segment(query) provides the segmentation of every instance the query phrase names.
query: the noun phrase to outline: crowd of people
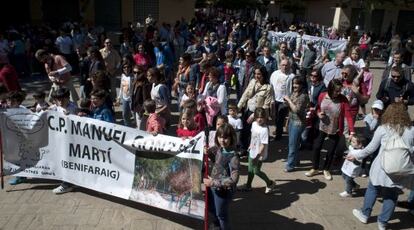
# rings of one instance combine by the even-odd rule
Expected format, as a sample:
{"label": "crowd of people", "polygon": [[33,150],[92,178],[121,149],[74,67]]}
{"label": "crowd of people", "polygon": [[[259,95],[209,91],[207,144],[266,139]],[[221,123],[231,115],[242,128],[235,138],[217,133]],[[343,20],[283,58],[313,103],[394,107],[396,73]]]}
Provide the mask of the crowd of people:
{"label": "crowd of people", "polygon": [[[166,23],[158,24],[150,17],[141,25],[131,25],[124,29],[118,46],[99,28],[91,28],[75,23],[65,23],[58,33],[51,33],[46,27],[15,29],[7,31],[14,36],[11,41],[5,40],[5,33],[0,33],[0,87],[2,98],[1,106],[5,108],[21,108],[27,93],[32,93],[36,103],[29,108],[34,112],[51,109],[64,113],[90,117],[109,122],[116,122],[115,107],[121,106],[121,124],[149,132],[154,135],[175,133],[178,137],[189,138],[208,130],[208,155],[213,169],[210,176],[203,181],[210,195],[211,210],[216,218],[215,224],[221,229],[230,229],[228,207],[235,191],[251,192],[255,174],[266,182],[265,194],[271,193],[278,185],[260,169],[269,154],[273,154],[268,147],[271,141],[281,144],[285,126],[288,133],[288,151],[284,172],[289,173],[296,170],[300,162],[300,152],[304,147],[312,150],[312,167],[304,174],[309,178],[322,173],[327,182],[332,180],[331,169],[335,159],[346,157],[342,167],[345,189],[338,195],[350,198],[360,186],[354,181],[357,176],[370,177],[362,208],[352,211],[361,222],[366,223],[378,194],[384,196],[383,208],[378,220],[378,229],[384,229],[394,210],[401,187],[413,189],[414,174],[397,177],[390,176],[382,169],[379,157],[392,133],[398,133],[411,151],[414,144],[414,131],[407,107],[414,104],[414,86],[411,80],[412,70],[411,57],[405,59],[408,53],[413,51],[412,39],[408,39],[403,53],[401,39],[398,45],[395,37],[390,42],[390,60],[381,76],[374,76],[369,68],[372,39],[365,32],[357,44],[351,44],[348,50],[337,52],[331,61],[329,54],[320,53],[313,42],[285,41],[273,43],[267,32],[290,30],[301,35],[308,34],[336,39],[342,38],[334,29],[325,31],[315,24],[304,23],[288,26],[275,20],[260,25],[253,21],[244,21],[228,18],[211,21],[199,17],[188,23],[183,19],[172,26]],[[46,73],[52,84],[50,91],[22,92],[18,78],[26,78],[36,64],[43,67],[37,70]],[[245,185],[237,186],[241,161],[244,157],[248,162],[248,179]],[[57,194],[72,191],[74,186],[65,182],[52,191]],[[176,130],[172,130],[172,110],[180,113]],[[359,132],[353,127],[358,118],[366,123],[364,130]],[[365,107],[373,92],[377,92],[375,101],[369,109]],[[22,177],[14,177],[8,183],[17,184],[27,181]],[[410,212],[414,215],[414,192],[410,193]],[[373,89],[373,78],[381,78],[379,89]],[[79,77],[80,89],[76,91],[73,78]],[[323,147],[327,150],[323,163],[319,165]],[[269,125],[276,128],[274,133],[269,132]],[[178,104],[171,104],[174,98]]]}

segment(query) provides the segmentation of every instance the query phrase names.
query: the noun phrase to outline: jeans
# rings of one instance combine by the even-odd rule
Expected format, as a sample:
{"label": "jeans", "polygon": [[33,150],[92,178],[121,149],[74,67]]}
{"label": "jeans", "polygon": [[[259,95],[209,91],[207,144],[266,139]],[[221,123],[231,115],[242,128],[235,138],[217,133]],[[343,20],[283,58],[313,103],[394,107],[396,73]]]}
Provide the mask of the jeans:
{"label": "jeans", "polygon": [[349,194],[350,194],[352,193],[352,189],[356,187],[357,183],[353,180],[355,179],[351,177],[343,173],[342,172],[342,176],[345,181],[345,191]]}
{"label": "jeans", "polygon": [[218,189],[209,187],[208,190],[208,195],[209,211],[213,213],[218,221],[214,221],[219,225],[221,230],[225,230],[230,229],[230,224],[228,212],[229,212],[229,205],[232,199],[232,193],[230,190],[222,189]]}
{"label": "jeans", "polygon": [[271,185],[272,183],[272,182],[267,176],[264,172],[261,171],[262,161],[251,159],[253,158],[249,157],[248,162],[248,177],[246,185],[247,185],[246,187],[250,188],[254,177],[254,175],[256,175],[258,176],[266,182],[266,185],[267,187]]}
{"label": "jeans", "polygon": [[131,109],[131,101],[127,101],[123,98],[121,96],[121,103],[122,103],[121,107],[122,111],[122,115],[123,121],[125,126],[131,126],[131,114],[132,116]]}
{"label": "jeans", "polygon": [[328,137],[327,153],[326,159],[323,166],[323,170],[329,170],[330,167],[332,163],[333,157],[335,153],[335,149],[337,145],[339,140],[339,136],[338,134],[330,135],[322,131],[320,131],[318,136],[314,143],[313,154],[313,169],[319,169],[321,150],[326,137]]}
{"label": "jeans", "polygon": [[410,210],[414,210],[414,190],[411,190],[411,191],[408,197],[408,206]]}
{"label": "jeans", "polygon": [[370,181],[368,185],[367,189],[365,193],[364,202],[363,206],[361,210],[366,217],[370,217],[371,213],[377,197],[380,192],[383,198],[383,204],[381,212],[378,218],[378,222],[386,224],[389,220],[394,211],[398,197],[398,189],[392,187],[374,186]]}
{"label": "jeans", "polygon": [[299,160],[298,156],[299,152],[298,151],[301,139],[301,135],[304,129],[304,125],[300,124],[295,124],[295,122],[290,119],[289,122],[288,130],[289,136],[289,146],[287,162],[286,167],[287,170],[293,170]]}
{"label": "jeans", "polygon": [[283,127],[287,116],[289,111],[287,106],[285,103],[281,102],[275,102],[275,118],[276,134],[275,138],[277,139],[281,137],[283,133]]}

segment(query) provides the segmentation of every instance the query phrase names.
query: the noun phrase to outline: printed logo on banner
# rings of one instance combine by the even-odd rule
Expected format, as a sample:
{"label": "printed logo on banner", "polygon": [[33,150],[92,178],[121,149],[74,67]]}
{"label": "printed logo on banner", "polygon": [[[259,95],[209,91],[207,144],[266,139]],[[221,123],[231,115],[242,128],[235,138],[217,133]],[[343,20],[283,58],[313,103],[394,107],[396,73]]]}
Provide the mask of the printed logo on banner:
{"label": "printed logo on banner", "polygon": [[10,169],[7,173],[22,176],[62,180],[74,184],[115,196],[139,202],[174,212],[202,219],[204,215],[204,201],[201,189],[201,172],[204,143],[204,132],[192,139],[184,140],[180,138],[163,135],[154,136],[145,132],[131,128],[88,118],[71,115],[67,115],[54,111],[46,111],[39,114],[35,114],[28,110],[8,110],[0,114],[6,168]]}

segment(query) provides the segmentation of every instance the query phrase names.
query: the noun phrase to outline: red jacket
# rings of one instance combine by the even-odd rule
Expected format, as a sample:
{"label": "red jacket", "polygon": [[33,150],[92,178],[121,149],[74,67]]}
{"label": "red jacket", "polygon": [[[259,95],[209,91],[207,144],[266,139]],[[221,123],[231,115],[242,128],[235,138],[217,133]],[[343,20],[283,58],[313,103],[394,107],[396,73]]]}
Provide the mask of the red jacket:
{"label": "red jacket", "polygon": [[7,64],[3,66],[0,71],[0,83],[2,83],[6,88],[8,92],[13,91],[19,91],[22,89],[21,88],[18,81],[18,77],[17,73],[15,69],[12,65],[8,64]]}
{"label": "red jacket", "polygon": [[186,137],[190,138],[196,136],[198,134],[198,130],[190,130],[181,128],[177,128],[176,133],[177,131],[177,136],[180,137]]}
{"label": "red jacket", "polygon": [[[338,123],[339,129],[339,135],[343,135],[344,127],[344,120],[346,119],[348,124],[349,130],[350,132],[354,132],[354,122],[352,116],[350,112],[349,103],[347,99],[344,95],[340,94],[338,97],[341,106],[340,107],[339,124]],[[327,92],[323,92],[319,95],[317,109],[317,113],[321,112],[320,111],[320,107],[323,100],[327,94]]]}

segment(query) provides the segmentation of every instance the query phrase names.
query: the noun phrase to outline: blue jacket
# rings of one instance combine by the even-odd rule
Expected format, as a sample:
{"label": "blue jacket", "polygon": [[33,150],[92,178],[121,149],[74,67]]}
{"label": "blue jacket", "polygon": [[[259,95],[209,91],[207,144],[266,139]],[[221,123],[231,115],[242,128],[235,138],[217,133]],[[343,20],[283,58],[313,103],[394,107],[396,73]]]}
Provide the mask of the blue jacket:
{"label": "blue jacket", "polygon": [[95,108],[92,112],[91,117],[95,119],[112,123],[116,122],[115,121],[112,112],[107,106],[108,105],[104,104],[102,106]]}
{"label": "blue jacket", "polygon": [[258,57],[256,61],[266,68],[269,77],[270,79],[270,75],[276,70],[277,70],[277,65],[276,60],[275,58],[271,56],[268,58],[269,60],[265,65],[264,56],[262,55]]}

